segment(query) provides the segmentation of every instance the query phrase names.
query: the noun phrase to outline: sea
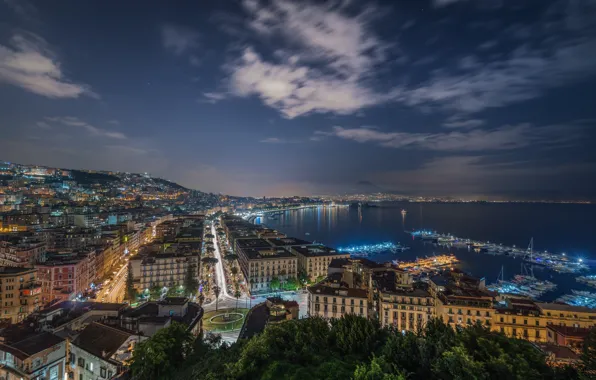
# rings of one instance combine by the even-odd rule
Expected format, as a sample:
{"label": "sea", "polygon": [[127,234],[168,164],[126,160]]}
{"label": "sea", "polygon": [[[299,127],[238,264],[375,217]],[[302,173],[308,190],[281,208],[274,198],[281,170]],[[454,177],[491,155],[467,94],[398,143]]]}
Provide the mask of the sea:
{"label": "sea", "polygon": [[[411,248],[399,253],[383,252],[369,256],[372,261],[385,262],[394,260],[407,261],[429,256],[452,253],[460,260],[459,268],[475,276],[486,279],[487,284],[496,282],[502,269],[506,280],[532,269],[536,278],[552,281],[558,285],[555,290],[544,294],[539,300],[551,301],[574,290],[596,290],[575,280],[579,274],[561,274],[539,266],[530,267],[519,258],[489,255],[465,248],[445,247],[412,238],[408,231],[422,229],[435,231],[442,234],[452,234],[458,237],[484,241],[523,248],[527,248],[533,238],[534,251],[547,250],[554,253],[564,253],[571,258],[592,264],[589,274],[596,274],[596,204],[506,203],[393,203],[374,203],[377,207],[352,208],[348,207],[321,207],[287,211],[280,215],[270,217],[266,215],[256,221],[291,236],[324,244],[336,248],[357,245],[387,242],[400,243]],[[402,210],[406,210],[406,215],[402,216]]]}

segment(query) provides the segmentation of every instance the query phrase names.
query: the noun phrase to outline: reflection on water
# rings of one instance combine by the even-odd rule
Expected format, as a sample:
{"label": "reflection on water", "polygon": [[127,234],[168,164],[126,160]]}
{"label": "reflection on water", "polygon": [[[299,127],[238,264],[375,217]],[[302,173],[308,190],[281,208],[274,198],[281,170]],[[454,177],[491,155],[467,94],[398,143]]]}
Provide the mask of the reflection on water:
{"label": "reflection on water", "polygon": [[[487,283],[495,281],[503,265],[508,278],[520,273],[521,260],[502,256],[493,256],[453,247],[443,247],[415,240],[405,231],[418,229],[422,227],[444,233],[451,233],[460,237],[494,242],[510,245],[525,246],[532,236],[537,250],[547,249],[553,252],[565,252],[569,255],[595,256],[596,250],[596,239],[592,233],[596,228],[596,205],[518,204],[432,204],[390,203],[377,208],[319,207],[286,212],[277,219],[264,218],[263,223],[295,237],[321,242],[333,247],[366,244],[374,244],[385,241],[399,242],[412,248],[407,252],[393,254],[389,253],[377,255],[371,258],[378,261],[409,260],[434,254],[455,253],[461,261],[460,268],[480,277],[486,277]],[[589,288],[576,282],[574,275],[560,274],[542,269],[536,277],[556,282],[560,285],[555,292],[545,294],[544,299],[552,299],[573,289],[585,290]],[[407,214],[402,214],[401,209],[407,209]]]}

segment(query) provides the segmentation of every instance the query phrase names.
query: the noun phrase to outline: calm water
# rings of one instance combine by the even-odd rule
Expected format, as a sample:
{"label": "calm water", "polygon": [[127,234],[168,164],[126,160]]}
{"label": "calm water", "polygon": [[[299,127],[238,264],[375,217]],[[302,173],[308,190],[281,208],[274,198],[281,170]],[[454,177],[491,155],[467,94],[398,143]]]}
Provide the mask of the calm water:
{"label": "calm water", "polygon": [[[422,228],[434,230],[440,233],[450,233],[459,237],[525,247],[529,245],[530,238],[534,238],[534,251],[547,250],[558,253],[565,252],[570,256],[596,260],[596,205],[546,204],[434,204],[390,203],[377,208],[364,208],[360,210],[351,208],[314,208],[285,212],[276,219],[264,217],[261,222],[291,236],[319,242],[334,247],[379,243],[385,241],[399,242],[412,248],[407,251],[395,254],[379,254],[369,258],[381,262],[397,259],[409,260],[434,254],[453,253],[461,260],[460,268],[477,276],[486,278],[488,283],[495,282],[503,265],[506,279],[521,272],[522,260],[503,256],[493,256],[455,248],[445,248],[413,239],[406,231]],[[552,300],[563,294],[569,293],[571,289],[590,290],[588,286],[576,282],[574,274],[560,274],[538,267],[534,267],[536,277],[549,280],[559,284],[557,289],[544,295],[542,300]],[[401,213],[402,208],[408,212],[404,219]]]}

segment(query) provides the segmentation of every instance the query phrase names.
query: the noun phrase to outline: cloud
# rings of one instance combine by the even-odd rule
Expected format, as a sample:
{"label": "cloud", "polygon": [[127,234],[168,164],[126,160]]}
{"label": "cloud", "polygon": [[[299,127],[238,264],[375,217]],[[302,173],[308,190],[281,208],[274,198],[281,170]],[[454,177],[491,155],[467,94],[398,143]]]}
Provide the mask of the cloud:
{"label": "cloud", "polygon": [[361,143],[373,143],[381,147],[394,148],[400,148],[421,149],[437,151],[469,151],[508,150],[517,149],[529,146],[541,146],[554,148],[559,147],[566,147],[578,141],[583,134],[584,126],[580,123],[572,123],[568,125],[556,125],[536,127],[529,124],[507,125],[492,130],[478,129],[464,132],[458,131],[443,133],[384,132],[375,128],[368,127],[350,128],[345,128],[338,126],[333,127],[330,132],[321,131],[313,136],[332,136]]}
{"label": "cloud", "polygon": [[442,7],[456,3],[466,1],[468,0],[433,0],[433,5],[436,7]]}
{"label": "cloud", "polygon": [[162,26],[161,31],[162,42],[165,49],[166,49],[177,55],[181,55],[190,51],[198,47],[200,35],[190,28],[169,24]]}
{"label": "cloud", "polygon": [[449,118],[442,126],[449,128],[453,128],[472,129],[481,126],[485,124],[485,120],[475,119],[471,119],[463,120],[457,117]]}
{"label": "cloud", "polygon": [[262,143],[276,144],[280,144],[297,143],[300,141],[296,140],[283,138],[273,137],[269,137],[259,141]]}
{"label": "cloud", "polygon": [[39,127],[39,128],[49,130],[53,128],[47,123],[43,121],[40,121],[35,124]]}
{"label": "cloud", "polygon": [[481,50],[489,50],[498,45],[498,41],[496,40],[488,40],[478,46],[478,49]]}
{"label": "cloud", "polygon": [[367,8],[355,15],[350,15],[339,5],[321,5],[309,2],[299,4],[286,0],[275,0],[268,3],[247,0],[242,3],[250,17],[246,24],[249,28],[264,40],[281,39],[285,47],[266,60],[252,45],[241,50],[240,56],[225,66],[230,75],[227,83],[231,94],[242,97],[257,96],[267,105],[278,110],[288,119],[313,113],[351,114],[362,108],[388,101],[388,97],[376,92],[368,82],[372,77],[376,66],[386,60],[388,45],[380,40],[370,29],[376,13],[373,8]]}
{"label": "cloud", "polygon": [[[596,29],[591,21],[596,15],[596,3],[578,0],[585,6],[579,9],[568,7],[557,13],[553,20],[532,27],[535,32],[522,37],[524,41],[501,59],[482,61],[472,54],[461,61],[457,71],[442,70],[434,72],[428,80],[419,85],[401,89],[395,93],[395,100],[413,106],[426,106],[433,105],[452,110],[469,113],[482,111],[488,108],[500,107],[539,97],[548,89],[567,85],[594,76],[596,71]],[[559,6],[567,3],[557,2]]]}
{"label": "cloud", "polygon": [[38,15],[38,11],[36,7],[27,0],[3,0],[2,2],[15,13],[20,17],[28,21],[35,21]]}
{"label": "cloud", "polygon": [[225,93],[215,92],[204,92],[203,95],[204,99],[201,99],[198,101],[203,102],[211,103],[213,104],[225,99],[226,99],[227,95]]}
{"label": "cloud", "polygon": [[127,138],[123,133],[111,131],[99,128],[92,125],[75,117],[71,116],[66,116],[62,117],[45,117],[46,122],[49,122],[62,125],[71,127],[75,127],[83,129],[93,136],[110,138],[113,139],[123,140]]}
{"label": "cloud", "polygon": [[0,83],[5,83],[20,87],[33,93],[51,98],[77,98],[83,95],[98,97],[98,95],[91,91],[90,86],[83,84],[73,83],[66,79],[61,68],[61,64],[58,60],[56,55],[42,38],[32,33],[14,34],[10,40],[10,46],[0,45]]}

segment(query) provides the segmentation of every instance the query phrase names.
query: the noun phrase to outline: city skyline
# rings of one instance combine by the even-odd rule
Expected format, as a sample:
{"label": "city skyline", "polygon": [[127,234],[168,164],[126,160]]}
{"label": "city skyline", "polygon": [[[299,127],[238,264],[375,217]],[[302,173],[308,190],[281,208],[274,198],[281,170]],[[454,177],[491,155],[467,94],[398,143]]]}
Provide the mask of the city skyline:
{"label": "city skyline", "polygon": [[233,1],[204,5],[182,2],[175,5],[84,4],[72,0],[50,5],[46,2],[3,0],[0,4],[0,99],[4,112],[0,120],[2,160],[64,168],[148,173],[203,191],[242,196],[286,196],[383,191],[427,195],[593,199],[596,194],[595,111],[592,106],[596,71],[593,52],[596,45],[596,2],[589,0],[565,1],[444,0],[400,2],[303,1]]}

